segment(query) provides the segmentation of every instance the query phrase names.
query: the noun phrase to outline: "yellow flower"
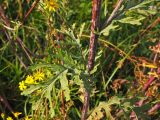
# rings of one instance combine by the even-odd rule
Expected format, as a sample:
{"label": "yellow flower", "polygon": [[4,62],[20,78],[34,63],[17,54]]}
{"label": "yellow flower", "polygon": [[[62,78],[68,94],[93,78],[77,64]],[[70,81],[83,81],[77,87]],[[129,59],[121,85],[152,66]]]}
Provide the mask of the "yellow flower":
{"label": "yellow flower", "polygon": [[32,118],[29,118],[27,115],[24,120],[32,120]]}
{"label": "yellow flower", "polygon": [[4,113],[1,113],[1,116],[4,120],[5,114]]}
{"label": "yellow flower", "polygon": [[21,82],[19,82],[19,89],[22,91],[26,89],[27,87],[26,85],[25,87],[25,82],[23,81]]}
{"label": "yellow flower", "polygon": [[13,112],[13,116],[14,114],[15,118],[19,118],[17,117],[23,113],[20,112]]}
{"label": "yellow flower", "polygon": [[35,81],[38,80],[43,80],[45,75],[42,71],[38,70],[37,71],[37,72],[33,74],[34,79]]}
{"label": "yellow flower", "polygon": [[5,120],[13,120],[13,118],[11,117],[7,117],[7,119]]}
{"label": "yellow flower", "polygon": [[33,78],[33,76],[29,75],[28,75],[25,81],[26,84],[34,84],[35,82]]}
{"label": "yellow flower", "polygon": [[48,0],[50,1],[47,0],[46,3],[45,9],[49,9],[50,13],[52,11],[57,11],[55,10],[59,8],[59,7],[58,3],[54,0]]}

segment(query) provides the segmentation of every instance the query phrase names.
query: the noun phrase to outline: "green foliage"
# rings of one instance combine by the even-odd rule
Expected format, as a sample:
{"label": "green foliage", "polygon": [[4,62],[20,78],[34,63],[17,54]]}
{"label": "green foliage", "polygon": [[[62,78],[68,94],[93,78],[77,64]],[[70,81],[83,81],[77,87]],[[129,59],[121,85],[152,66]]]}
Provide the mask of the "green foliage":
{"label": "green foliage", "polygon": [[[132,7],[128,7],[128,8],[123,6],[121,9],[123,9],[120,11],[123,11],[123,14],[118,16],[119,18],[115,20],[111,21],[113,22],[101,31],[102,32],[99,32],[105,36],[108,36],[110,31],[113,30],[111,31],[116,31],[122,27],[119,23],[125,24],[138,25],[142,25],[142,20],[143,22],[146,18],[147,17],[151,15],[155,15],[157,12],[157,10],[153,9],[154,10],[150,9],[147,9],[148,6],[146,4],[152,3],[156,1],[152,0],[148,0],[150,1],[145,1],[139,4],[132,4]],[[128,2],[128,5],[125,6],[131,6],[129,5],[131,3],[129,2]]]}
{"label": "green foliage", "polygon": [[[122,100],[116,96],[113,97],[108,100],[108,102],[100,102],[99,104],[93,111],[90,115],[88,119],[89,120],[97,119],[101,119],[104,118],[104,113],[103,113],[105,110],[105,114],[107,119],[112,120],[114,119],[112,115],[111,114],[111,105],[119,105],[120,104],[120,100]],[[104,111],[102,111],[103,109]]]}
{"label": "green foliage", "polygon": [[[91,1],[82,0],[78,1],[70,0],[57,0],[58,7],[53,11],[49,11],[49,8],[45,8],[44,1],[41,0],[25,20],[23,21],[24,17],[34,1],[31,0],[23,1],[18,0],[14,1],[0,0],[1,5],[4,10],[4,13],[10,22],[10,26],[7,25],[2,17],[0,17],[0,83],[0,98],[6,98],[4,103],[0,105],[0,113],[3,112],[8,116],[13,116],[11,112],[20,111],[24,113],[17,119],[23,119],[27,116],[36,120],[64,119],[79,120],[81,115],[82,106],[84,102],[84,90],[87,89],[90,93],[90,98],[88,120],[95,120],[106,119],[110,120],[119,119],[126,120],[130,119],[132,111],[135,119],[158,119],[160,112],[157,110],[150,114],[149,111],[154,104],[159,104],[159,72],[157,72],[159,68],[159,58],[154,57],[159,55],[159,31],[160,25],[154,21],[159,17],[159,0],[147,0],[141,1],[139,0],[125,1],[121,7],[117,12],[111,23],[106,26],[101,26],[102,30],[97,33],[99,37],[98,41],[94,69],[88,73],[87,65],[88,61],[89,44],[91,20]],[[117,1],[106,0],[102,0],[101,12],[101,25],[110,15],[115,7]],[[29,74],[37,83],[31,84],[25,84],[27,89],[19,91],[19,82],[24,81]],[[145,92],[144,87],[151,76],[156,79]],[[39,71],[40,78],[44,77],[42,80],[35,80],[35,75]],[[7,110],[4,108],[8,105]],[[139,105],[143,100],[143,104]],[[21,42],[18,41],[20,38]]]}

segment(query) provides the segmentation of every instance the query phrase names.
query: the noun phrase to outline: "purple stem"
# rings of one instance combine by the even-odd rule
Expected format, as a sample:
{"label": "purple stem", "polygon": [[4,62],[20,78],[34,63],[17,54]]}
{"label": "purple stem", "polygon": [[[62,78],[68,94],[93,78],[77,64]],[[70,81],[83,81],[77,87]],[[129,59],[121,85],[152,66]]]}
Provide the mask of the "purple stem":
{"label": "purple stem", "polygon": [[152,75],[144,86],[143,91],[143,92],[147,91],[147,90],[152,82],[154,81],[155,77],[153,76]]}
{"label": "purple stem", "polygon": [[100,16],[101,0],[92,0],[92,16],[91,31],[90,44],[89,49],[88,64],[88,70],[89,72],[93,69],[94,65],[94,61],[96,52],[96,48],[98,37],[98,35],[94,32],[98,32],[99,28],[99,24],[100,24],[99,20]]}
{"label": "purple stem", "polygon": [[159,103],[155,105],[147,112],[150,114],[154,113],[155,112],[159,109],[160,109],[160,103]]}
{"label": "purple stem", "polygon": [[[96,47],[98,39],[98,35],[94,32],[98,32],[99,28],[100,20],[100,12],[101,4],[101,0],[92,0],[92,16],[91,29],[91,33],[90,42],[89,49],[88,64],[88,73],[90,73],[90,72],[94,67],[94,63],[96,51]],[[84,102],[82,111],[81,120],[86,120],[87,116],[87,113],[89,105],[89,101],[90,93],[88,89],[86,88],[85,87],[84,98]]]}

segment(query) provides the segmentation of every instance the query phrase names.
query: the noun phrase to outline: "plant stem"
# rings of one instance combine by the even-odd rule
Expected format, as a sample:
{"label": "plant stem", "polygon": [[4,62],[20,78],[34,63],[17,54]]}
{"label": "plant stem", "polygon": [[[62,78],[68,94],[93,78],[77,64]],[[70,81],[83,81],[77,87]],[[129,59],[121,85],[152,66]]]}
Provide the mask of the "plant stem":
{"label": "plant stem", "polygon": [[33,10],[40,0],[36,0],[32,5],[31,7],[25,15],[24,20],[25,21],[29,15]]}
{"label": "plant stem", "polygon": [[115,8],[112,12],[108,19],[107,18],[102,27],[102,29],[103,29],[110,24],[115,17],[116,17],[117,13],[123,2],[123,0],[119,0],[117,3]]}
{"label": "plant stem", "polygon": [[91,30],[90,43],[89,50],[88,65],[88,70],[89,72],[93,69],[94,65],[94,61],[96,52],[96,48],[98,37],[98,35],[94,32],[98,32],[99,26],[100,14],[101,0],[92,0],[92,17]]}
{"label": "plant stem", "polygon": [[[101,0],[92,0],[92,18],[91,29],[90,44],[89,49],[88,64],[88,73],[90,73],[90,72],[94,67],[94,63],[96,51],[96,47],[98,38],[98,35],[94,32],[97,31],[98,33],[99,27],[100,16]],[[84,100],[83,109],[82,111],[81,120],[86,120],[88,107],[89,107],[89,101],[90,93],[88,89],[86,88],[85,87]]]}
{"label": "plant stem", "polygon": [[149,111],[148,109],[148,114],[150,114],[150,115],[154,113],[158,110],[160,109],[160,103],[155,104]]}
{"label": "plant stem", "polygon": [[89,102],[90,94],[88,90],[86,89],[85,88],[84,98],[84,102],[82,111],[81,120],[86,120],[88,107],[89,107]]}
{"label": "plant stem", "polygon": [[[156,78],[155,76],[150,76],[148,81],[147,82],[144,86],[143,88],[143,92],[146,92],[151,84]],[[157,52],[154,56],[154,58],[153,62],[155,63],[156,62],[158,57],[158,53]],[[156,49],[160,49],[160,41],[157,45],[158,48]],[[158,67],[157,72],[158,75],[160,72]],[[153,72],[153,68],[149,71]]]}

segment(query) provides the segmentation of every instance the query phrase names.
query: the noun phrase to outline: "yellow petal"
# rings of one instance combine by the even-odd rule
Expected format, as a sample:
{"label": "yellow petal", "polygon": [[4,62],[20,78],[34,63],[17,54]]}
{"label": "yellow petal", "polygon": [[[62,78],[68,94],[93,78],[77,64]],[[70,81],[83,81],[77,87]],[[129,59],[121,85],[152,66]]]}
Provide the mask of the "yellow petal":
{"label": "yellow petal", "polygon": [[143,65],[142,63],[143,67],[153,68],[157,68],[157,66],[153,64],[147,64],[143,63]]}

